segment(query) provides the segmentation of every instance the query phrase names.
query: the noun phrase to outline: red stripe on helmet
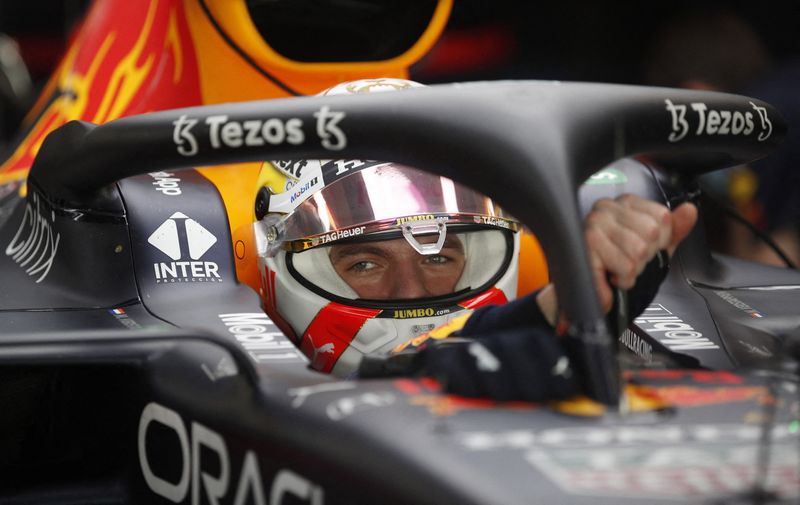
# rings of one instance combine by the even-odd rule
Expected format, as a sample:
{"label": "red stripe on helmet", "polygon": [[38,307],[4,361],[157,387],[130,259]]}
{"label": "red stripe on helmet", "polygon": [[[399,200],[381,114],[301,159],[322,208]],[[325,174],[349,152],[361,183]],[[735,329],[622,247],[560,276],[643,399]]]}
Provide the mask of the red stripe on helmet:
{"label": "red stripe on helmet", "polygon": [[497,305],[504,304],[509,301],[502,290],[496,287],[492,287],[480,294],[459,304],[461,306],[467,309],[476,309],[476,308],[488,305]]}
{"label": "red stripe on helmet", "polygon": [[313,368],[326,373],[330,372],[341,355],[367,321],[381,313],[380,309],[369,309],[352,307],[331,302],[321,310],[307,328],[302,338],[301,349],[310,360]]}
{"label": "red stripe on helmet", "polygon": [[297,334],[292,327],[281,315],[277,309],[276,288],[275,289],[276,277],[276,273],[265,266],[264,273],[261,277],[261,286],[264,293],[264,302],[263,307],[265,311],[273,321],[286,336],[291,339],[293,343],[297,344],[298,340]]}

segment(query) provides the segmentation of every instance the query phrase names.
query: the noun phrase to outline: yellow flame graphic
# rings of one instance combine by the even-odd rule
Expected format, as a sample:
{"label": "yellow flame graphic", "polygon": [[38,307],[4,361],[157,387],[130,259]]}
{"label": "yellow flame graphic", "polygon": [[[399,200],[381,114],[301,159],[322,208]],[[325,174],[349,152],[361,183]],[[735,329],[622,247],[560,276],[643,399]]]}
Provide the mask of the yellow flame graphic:
{"label": "yellow flame graphic", "polygon": [[[116,34],[107,35],[96,54],[85,76],[73,71],[66,72],[60,80],[59,87],[63,92],[56,101],[51,105],[50,110],[56,110],[66,120],[81,118],[86,109],[90,88],[100,67],[114,40]],[[77,49],[71,51],[65,68],[72,68]]]}
{"label": "yellow flame graphic", "polygon": [[[83,74],[74,70],[75,61],[81,50],[80,39],[70,47],[62,62],[56,79],[58,94],[46,110],[42,111],[35,126],[9,159],[0,168],[12,166],[28,153],[33,157],[37,154],[45,137],[46,129],[55,128],[72,119],[85,119],[91,87],[116,38],[116,33],[112,32],[107,35],[94,55],[87,71]],[[157,8],[158,0],[151,0],[142,29],[130,52],[116,64],[106,87],[98,109],[91,121],[95,123],[103,123],[120,117],[147,77],[154,63],[154,55],[150,54],[141,65],[137,64],[144,52],[145,45],[152,31]],[[171,49],[174,55],[173,82],[178,83],[183,73],[183,55],[178,28],[177,14],[174,8],[170,10],[165,47]],[[0,174],[0,184],[25,178],[27,170],[8,174]]]}
{"label": "yellow flame graphic", "polygon": [[139,66],[137,62],[142,54],[144,46],[151,31],[156,9],[156,0],[151,0],[145,22],[139,37],[130,52],[119,61],[112,74],[98,110],[91,122],[102,123],[118,118],[126,106],[131,102],[133,95],[137,92],[152,66],[154,58],[152,54],[149,55],[143,65]]}
{"label": "yellow flame graphic", "polygon": [[[82,117],[86,108],[89,88],[114,40],[113,32],[106,37],[97,52],[85,76],[70,69],[74,68],[74,61],[79,51],[80,44],[76,43],[68,50],[61,68],[66,70],[58,77],[58,88],[60,92],[57,97],[40,116],[38,122],[28,135],[27,139],[38,139],[34,141],[23,141],[3,166],[11,166],[28,152],[34,157],[38,152],[45,137],[42,133],[43,129],[51,125],[57,127],[69,120]],[[25,174],[4,174],[8,180],[25,177]]]}
{"label": "yellow flame graphic", "polygon": [[165,47],[171,47],[174,55],[173,84],[179,83],[182,73],[183,59],[182,48],[178,31],[176,13],[174,8],[171,8],[169,17]]}

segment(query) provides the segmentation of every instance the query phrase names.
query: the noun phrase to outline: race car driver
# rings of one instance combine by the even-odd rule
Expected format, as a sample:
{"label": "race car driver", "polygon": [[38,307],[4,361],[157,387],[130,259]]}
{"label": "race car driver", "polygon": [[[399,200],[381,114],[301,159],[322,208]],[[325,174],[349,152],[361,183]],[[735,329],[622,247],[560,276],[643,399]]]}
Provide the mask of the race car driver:
{"label": "race car driver", "polygon": [[[268,164],[265,171],[283,174],[282,193],[261,190],[256,226],[266,311],[310,358],[313,368],[345,377],[357,369],[364,355],[384,353],[411,339],[414,345],[397,348],[410,352],[435,328],[465,336],[480,335],[485,344],[481,356],[494,353],[519,364],[504,367],[509,371],[523,369],[516,379],[552,369],[565,352],[554,336],[559,313],[552,285],[500,308],[487,308],[516,299],[520,224],[485,196],[448,179],[393,163],[351,160],[306,160]],[[671,211],[659,204],[629,195],[613,200],[600,200],[586,219],[586,237],[599,298],[606,311],[611,307],[611,284],[624,289],[632,289],[630,314],[642,311],[655,293],[664,271],[651,261],[662,250],[672,251],[693,226],[697,210],[689,203]],[[473,396],[485,394],[505,398],[536,399],[541,392],[515,386],[496,392],[474,382],[481,377],[480,359],[468,349],[426,351],[425,373],[461,378],[447,383],[463,385],[459,392]],[[393,83],[369,81],[339,85],[349,91],[401,88]],[[522,381],[526,384],[542,385],[563,378],[564,374]],[[570,392],[576,382],[567,380],[563,386],[545,387],[547,397],[560,388]],[[529,357],[545,360],[541,363],[530,363]]]}

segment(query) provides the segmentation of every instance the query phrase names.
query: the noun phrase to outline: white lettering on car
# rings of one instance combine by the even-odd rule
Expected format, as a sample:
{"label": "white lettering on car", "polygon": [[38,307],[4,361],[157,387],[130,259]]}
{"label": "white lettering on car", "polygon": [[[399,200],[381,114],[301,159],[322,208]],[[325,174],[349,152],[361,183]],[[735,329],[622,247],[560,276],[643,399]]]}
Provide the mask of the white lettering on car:
{"label": "white lettering on car", "polygon": [[200,261],[209,249],[217,242],[217,238],[208,230],[194,220],[180,212],[176,212],[161,224],[147,239],[150,244],[174,261],[154,263],[154,272],[156,283],[195,282],[222,282],[217,263],[210,261]]}
{"label": "white lettering on car", "polygon": [[40,283],[47,277],[53,265],[60,242],[60,233],[55,232],[53,225],[55,221],[55,214],[51,211],[49,220],[40,210],[38,194],[33,193],[31,200],[26,205],[22,220],[14,236],[5,249],[5,254],[21,267],[25,268],[25,272],[30,276],[40,275],[35,282]]}
{"label": "white lettering on car", "polygon": [[[156,403],[149,403],[143,410],[140,416],[138,434],[138,451],[141,470],[148,487],[155,493],[176,503],[182,502],[187,493],[189,484],[189,463],[190,457],[187,431],[178,413]],[[177,483],[170,482],[158,476],[152,471],[147,454],[146,442],[149,425],[154,421],[172,430],[177,438],[181,452],[182,465],[179,479]]]}
{"label": "white lettering on car", "polygon": [[599,497],[612,501],[614,497],[645,503],[679,500],[688,500],[701,503],[712,502],[720,496],[735,496],[748,492],[755,482],[784,499],[798,496],[797,458],[791,444],[775,444],[770,451],[770,464],[763,470],[757,463],[760,451],[758,444],[752,442],[743,444],[688,444],[673,446],[624,448],[614,447],[569,449],[537,448],[525,452],[524,459],[559,486],[565,494]]}
{"label": "white lettering on car", "polygon": [[293,360],[307,363],[307,359],[265,313],[231,313],[229,314],[219,314],[219,318],[236,340],[256,362],[269,362]]}
{"label": "white lettering on car", "polygon": [[316,129],[321,141],[322,146],[330,150],[340,150],[345,148],[347,144],[347,139],[343,131],[338,127],[338,123],[345,118],[345,113],[331,111],[328,106],[322,106],[319,111],[313,114],[317,119]]}
{"label": "white lettering on car", "polygon": [[357,386],[354,381],[344,381],[340,382],[331,382],[318,384],[310,386],[306,386],[288,389],[287,394],[293,398],[291,404],[292,408],[298,408],[302,406],[309,397],[320,393],[335,392],[353,389]]}
{"label": "white lettering on car", "polygon": [[647,362],[652,362],[652,345],[651,345],[638,335],[629,329],[625,329],[618,341],[623,344],[635,354],[643,359]]}
{"label": "white lettering on car", "polygon": [[302,500],[307,501],[312,505],[322,505],[324,502],[324,494],[323,489],[296,473],[286,469],[282,469],[277,474],[273,483],[270,495],[270,505],[279,505],[283,503],[284,496],[293,496]]}
{"label": "white lettering on car", "polygon": [[188,118],[185,114],[172,123],[175,127],[173,133],[173,140],[176,145],[178,153],[184,156],[193,156],[197,154],[198,150],[198,144],[195,136],[191,133],[191,129],[197,124],[198,120]]}
{"label": "white lettering on car", "polygon": [[645,332],[651,335],[662,344],[674,351],[691,350],[719,349],[720,347],[690,325],[676,316],[661,304],[652,304],[638,317],[633,321]]}
{"label": "white lettering on car", "polygon": [[339,398],[327,405],[326,412],[329,418],[334,421],[339,421],[352,415],[357,412],[392,405],[395,401],[395,396],[387,392],[367,392],[356,396]]}
{"label": "white lettering on car", "polygon": [[[207,502],[217,505],[234,491],[229,488],[231,481],[231,460],[227,444],[222,436],[212,429],[196,421],[189,421],[189,431],[179,413],[152,401],[144,407],[140,416],[138,428],[138,456],[143,477],[149,489],[154,493],[175,503],[184,503],[191,485],[191,504]],[[324,505],[324,489],[295,471],[284,468],[277,471],[271,485],[268,502],[265,494],[263,477],[255,453],[248,449],[242,458],[241,473],[238,479],[232,503],[239,504],[252,502],[261,505],[280,505],[286,497],[292,496],[313,505]],[[154,422],[171,431],[177,442],[180,452],[181,469],[177,481],[173,482],[164,476],[157,475],[153,469],[148,449],[152,450],[153,446],[148,447],[149,428]],[[203,455],[214,454],[215,464],[210,465],[215,474],[210,473],[204,464]]]}
{"label": "white lettering on car", "polygon": [[749,315],[752,318],[763,318],[765,315],[758,311],[736,297],[730,293],[725,291],[715,290],[714,293],[721,298],[733,306]]}
{"label": "white lettering on car", "polygon": [[[254,147],[285,144],[300,145],[306,140],[303,128],[303,121],[299,118],[280,118],[252,119],[237,121],[224,114],[206,116],[203,121],[208,127],[208,142],[211,149]],[[347,137],[338,124],[346,117],[344,112],[332,111],[327,105],[313,114],[316,119],[316,131],[323,147],[333,151],[344,149],[347,144]],[[189,157],[194,156],[199,152],[200,144],[193,130],[200,120],[182,115],[171,124],[174,124],[173,141],[179,154]]]}
{"label": "white lettering on car", "polygon": [[[670,113],[671,123],[671,131],[667,139],[673,143],[682,140],[690,131],[689,115],[686,115],[690,107],[697,122],[694,131],[695,136],[738,135],[749,135],[755,131],[754,115],[751,111],[745,111],[709,108],[707,104],[702,102],[691,102],[688,107],[684,104],[676,104],[665,98],[666,110]],[[757,106],[750,101],[751,105],[758,114],[761,124],[761,131],[758,136],[759,141],[766,140],[771,134],[772,126],[767,114],[766,108]]]}
{"label": "white lettering on car", "polygon": [[[457,443],[470,450],[481,451],[511,449],[522,450],[540,446],[567,447],[596,447],[644,445],[648,446],[669,445],[687,442],[694,442],[728,444],[743,442],[758,442],[763,433],[760,425],[728,423],[655,426],[606,426],[551,428],[536,431],[528,429],[501,431],[477,431],[462,433],[457,439]],[[788,425],[776,425],[772,428],[771,439],[775,442],[797,440],[800,436],[800,432],[793,432]]]}
{"label": "white lettering on car", "polygon": [[156,180],[152,184],[156,186],[156,190],[167,196],[176,196],[182,193],[179,183],[182,182],[180,178],[175,177],[173,173],[165,172],[155,172],[147,174]]}
{"label": "white lettering on car", "polygon": [[766,108],[757,106],[752,102],[749,102],[754,109],[757,113],[759,117],[763,131],[759,134],[758,139],[759,141],[763,141],[770,137],[772,130],[772,126],[771,122],[768,117],[767,113]]}
{"label": "white lettering on car", "polygon": [[672,101],[665,98],[666,108],[670,112],[672,120],[672,131],[667,139],[671,142],[677,142],[684,138],[689,130],[689,126],[685,117],[686,111],[686,105],[674,105]]}

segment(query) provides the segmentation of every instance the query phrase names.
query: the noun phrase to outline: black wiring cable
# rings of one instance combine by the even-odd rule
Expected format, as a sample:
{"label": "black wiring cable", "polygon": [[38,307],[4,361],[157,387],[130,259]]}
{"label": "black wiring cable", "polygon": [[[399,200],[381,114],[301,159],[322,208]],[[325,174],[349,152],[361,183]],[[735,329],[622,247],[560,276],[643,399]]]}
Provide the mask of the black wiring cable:
{"label": "black wiring cable", "polygon": [[769,236],[724,202],[708,193],[707,191],[697,190],[689,195],[682,195],[677,198],[671,199],[667,194],[655,172],[654,168],[646,163],[647,168],[654,180],[662,196],[668,204],[668,208],[672,209],[684,201],[696,201],[698,198],[704,202],[710,203],[725,213],[729,218],[741,223],[755,236],[765,242],[780,258],[785,263],[788,268],[798,270],[797,266]]}
{"label": "black wiring cable", "polygon": [[712,196],[707,192],[702,192],[701,199],[705,202],[709,202],[724,212],[730,218],[746,226],[750,232],[758,238],[764,241],[780,258],[784,262],[788,268],[796,270],[799,268],[794,263],[772,239],[771,237],[757,227],[728,205],[716,197]]}

